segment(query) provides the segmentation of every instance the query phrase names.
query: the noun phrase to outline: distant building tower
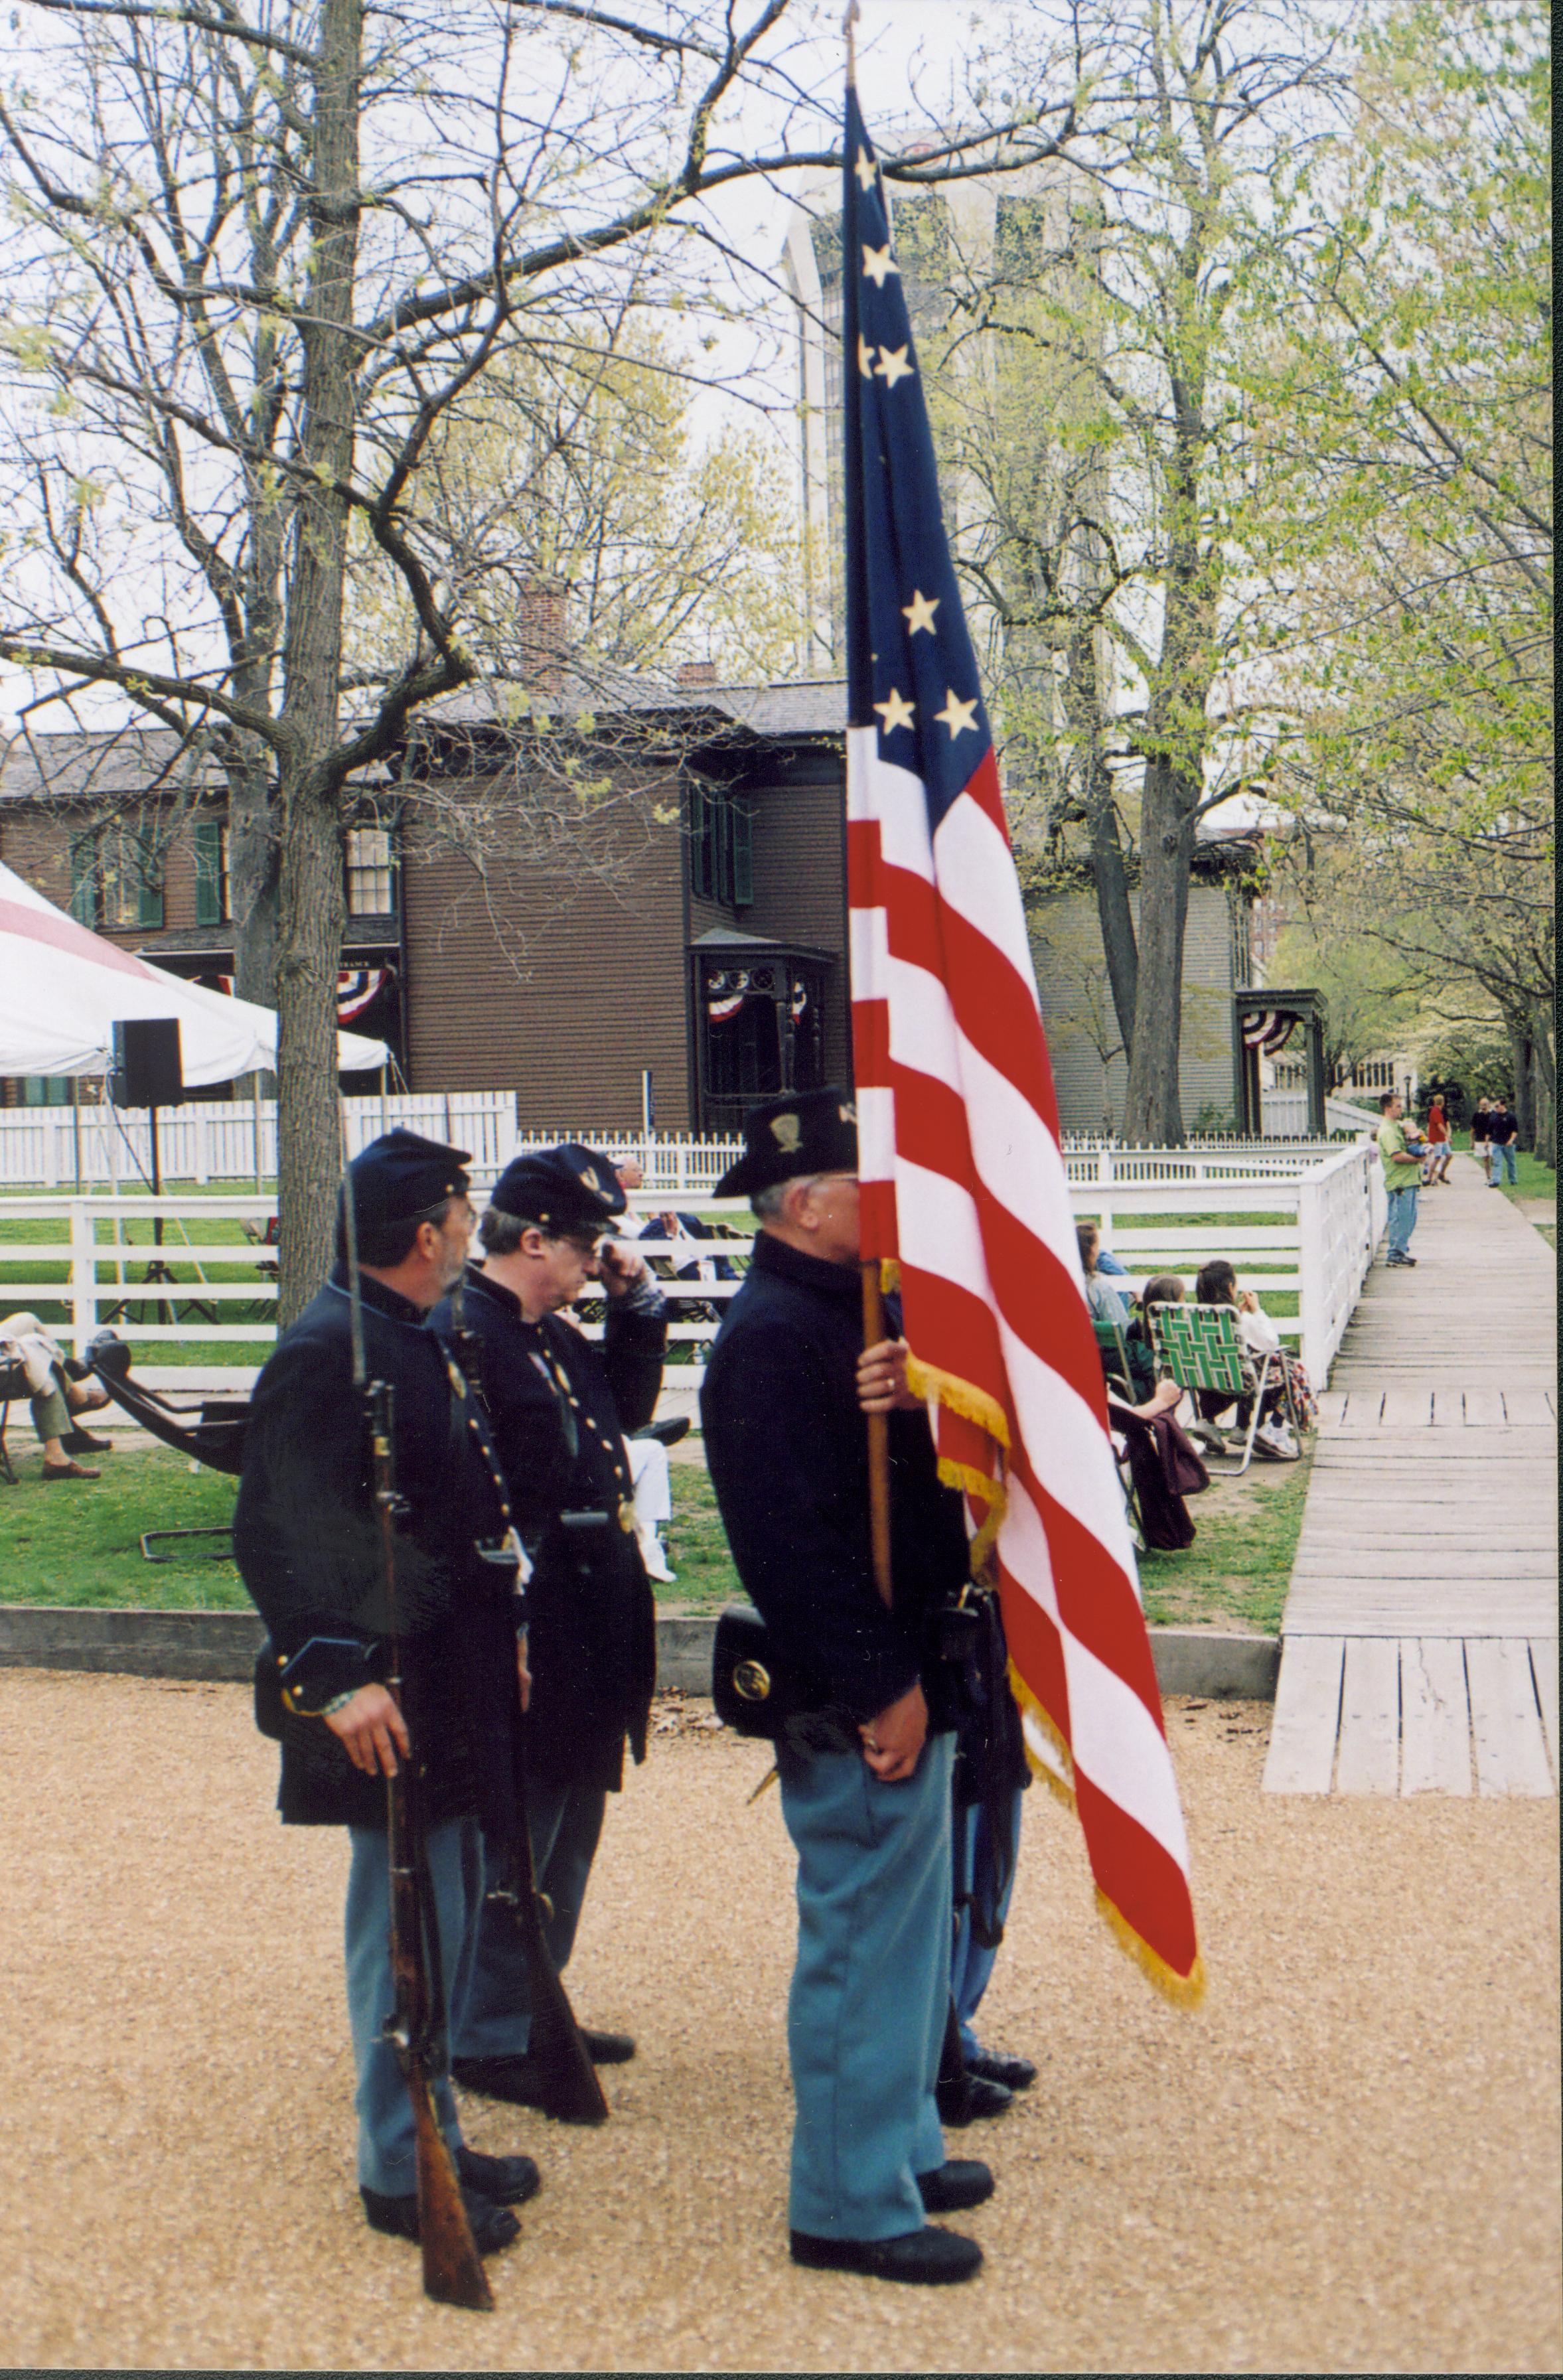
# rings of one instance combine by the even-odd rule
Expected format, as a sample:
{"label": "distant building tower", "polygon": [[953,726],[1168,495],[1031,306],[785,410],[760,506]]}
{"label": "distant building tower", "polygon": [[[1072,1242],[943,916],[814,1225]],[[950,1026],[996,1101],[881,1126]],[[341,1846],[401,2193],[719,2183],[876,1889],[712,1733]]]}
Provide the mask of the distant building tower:
{"label": "distant building tower", "polygon": [[[796,310],[800,478],[815,668],[838,673],[844,665],[842,567],[842,271],[839,180],[832,175],[800,182],[785,238],[781,266]],[[1003,281],[1044,238],[1060,252],[1067,241],[1072,174],[1051,164],[941,186],[889,185],[893,238],[919,351],[932,351],[958,304]],[[962,507],[958,480],[945,472],[944,495],[952,530],[959,530]],[[981,370],[986,342],[980,337],[963,345],[960,370]]]}

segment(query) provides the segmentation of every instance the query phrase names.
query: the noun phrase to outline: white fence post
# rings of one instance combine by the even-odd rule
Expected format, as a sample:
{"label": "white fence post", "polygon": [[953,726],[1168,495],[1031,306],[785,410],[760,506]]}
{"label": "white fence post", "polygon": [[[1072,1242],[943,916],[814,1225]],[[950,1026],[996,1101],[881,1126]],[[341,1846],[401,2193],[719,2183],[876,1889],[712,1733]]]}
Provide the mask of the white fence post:
{"label": "white fence post", "polygon": [[73,1352],[78,1360],[85,1360],[87,1347],[97,1328],[97,1305],[95,1226],[91,1206],[84,1198],[69,1201],[69,1228],[71,1253],[71,1295]]}

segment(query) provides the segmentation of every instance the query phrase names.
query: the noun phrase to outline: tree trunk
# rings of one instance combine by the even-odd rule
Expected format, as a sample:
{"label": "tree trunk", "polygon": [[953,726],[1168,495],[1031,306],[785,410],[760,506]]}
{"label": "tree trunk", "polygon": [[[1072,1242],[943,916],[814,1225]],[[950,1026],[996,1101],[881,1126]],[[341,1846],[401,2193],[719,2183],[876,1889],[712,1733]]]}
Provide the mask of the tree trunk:
{"label": "tree trunk", "polygon": [[1133,1057],[1139,969],[1138,952],[1124,853],[1121,843],[1109,774],[1098,757],[1094,763],[1087,806],[1091,861],[1103,948],[1120,1037],[1127,1057]]}
{"label": "tree trunk", "polygon": [[333,793],[310,783],[285,789],[279,930],[279,1208],[282,1293],[278,1318],[285,1328],[320,1287],[332,1260],[337,1186],[342,1162],[341,1111],[337,1077],[336,990],[345,903],[337,805]]}
{"label": "tree trunk", "polygon": [[277,965],[279,1027],[279,1321],[285,1328],[316,1292],[332,1262],[341,1135],[336,1060],[336,986],[344,917],[339,781],[330,763],[337,743],[347,517],[344,494],[354,467],[356,354],[351,331],[359,218],[357,107],[364,0],[321,0],[313,91],[310,189],[311,267],[300,329],[305,360],[298,457],[304,470],[293,526],[294,554],[284,639],[284,723],[293,748],[282,772]]}
{"label": "tree trunk", "polygon": [[238,997],[271,1008],[276,1005],[279,864],[269,756],[247,738],[249,747],[227,768],[229,900],[235,947],[235,990]]}
{"label": "tree trunk", "polygon": [[1124,1137],[1132,1146],[1180,1146],[1185,1138],[1179,1087],[1183,950],[1197,792],[1167,759],[1157,756],[1147,764],[1142,815],[1137,994],[1125,1108]]}

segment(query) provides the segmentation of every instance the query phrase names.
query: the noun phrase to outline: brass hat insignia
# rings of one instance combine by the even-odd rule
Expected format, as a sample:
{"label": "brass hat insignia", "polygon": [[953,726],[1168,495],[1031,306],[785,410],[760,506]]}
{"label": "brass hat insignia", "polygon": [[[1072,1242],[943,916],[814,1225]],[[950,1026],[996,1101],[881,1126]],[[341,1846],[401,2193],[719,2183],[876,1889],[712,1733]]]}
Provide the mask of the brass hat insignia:
{"label": "brass hat insignia", "polygon": [[579,1171],[578,1178],[588,1192],[597,1195],[600,1186],[594,1170],[589,1168],[584,1168]]}
{"label": "brass hat insignia", "polygon": [[802,1129],[800,1120],[796,1114],[789,1111],[769,1119],[769,1127],[780,1147],[788,1153],[795,1151],[800,1145]]}

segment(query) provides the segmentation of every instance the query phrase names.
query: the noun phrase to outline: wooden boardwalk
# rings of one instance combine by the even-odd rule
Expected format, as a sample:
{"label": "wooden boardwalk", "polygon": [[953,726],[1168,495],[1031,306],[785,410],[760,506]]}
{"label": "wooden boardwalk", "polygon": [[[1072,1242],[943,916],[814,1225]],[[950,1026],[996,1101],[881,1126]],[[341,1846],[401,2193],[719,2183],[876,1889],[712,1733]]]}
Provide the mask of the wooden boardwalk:
{"label": "wooden boardwalk", "polygon": [[1472,1793],[1556,1792],[1558,1754],[1556,1262],[1549,1246],[1465,1157],[1455,1158],[1449,1184],[1424,1193],[1410,1270],[1375,1263],[1321,1402],[1319,1439],[1283,1626],[1283,1652],[1265,1789],[1288,1793]]}

